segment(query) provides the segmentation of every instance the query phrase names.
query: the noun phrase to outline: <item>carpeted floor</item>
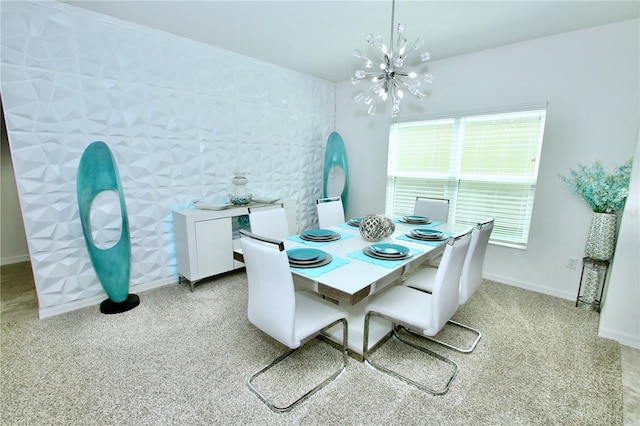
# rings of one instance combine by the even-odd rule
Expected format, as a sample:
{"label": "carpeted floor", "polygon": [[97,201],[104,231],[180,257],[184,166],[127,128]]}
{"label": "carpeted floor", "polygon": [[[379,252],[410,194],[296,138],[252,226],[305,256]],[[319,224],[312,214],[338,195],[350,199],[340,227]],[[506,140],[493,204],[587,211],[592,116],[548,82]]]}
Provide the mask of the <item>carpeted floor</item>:
{"label": "carpeted floor", "polygon": [[[2,323],[0,420],[3,425],[25,424],[106,425],[316,424],[329,425],[436,424],[623,425],[621,365],[619,344],[597,336],[599,314],[576,308],[568,301],[489,281],[461,308],[454,318],[482,330],[483,337],[474,353],[465,355],[436,346],[431,347],[457,361],[461,370],[447,396],[430,396],[351,359],[345,373],[293,411],[283,414],[273,413],[246,388],[247,377],[286,349],[251,325],[246,318],[246,275],[240,270],[198,285],[192,294],[187,285],[178,284],[140,293],[141,306],[120,315],[101,315],[96,306],[41,320],[26,315]],[[300,352],[300,359],[268,376],[260,383],[270,392],[289,391],[309,378],[302,374],[305,365],[329,369],[333,357],[338,363],[339,352],[324,343],[314,342]],[[376,353],[382,358],[399,359],[403,352],[391,341]],[[412,365],[416,372],[430,367],[426,361]]]}

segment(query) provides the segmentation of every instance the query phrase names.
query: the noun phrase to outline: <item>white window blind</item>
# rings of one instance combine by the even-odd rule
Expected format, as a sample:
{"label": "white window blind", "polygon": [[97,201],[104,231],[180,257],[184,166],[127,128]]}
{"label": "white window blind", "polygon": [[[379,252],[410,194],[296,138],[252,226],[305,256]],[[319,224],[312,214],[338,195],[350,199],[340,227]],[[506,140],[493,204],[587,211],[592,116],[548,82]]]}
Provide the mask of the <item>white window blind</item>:
{"label": "white window blind", "polygon": [[530,109],[489,114],[460,116],[444,119],[392,124],[390,130],[386,213],[390,215],[412,214],[416,196],[421,196],[450,199],[449,222],[471,225],[490,217],[496,217],[491,242],[525,247],[527,245],[546,115],[546,106]]}

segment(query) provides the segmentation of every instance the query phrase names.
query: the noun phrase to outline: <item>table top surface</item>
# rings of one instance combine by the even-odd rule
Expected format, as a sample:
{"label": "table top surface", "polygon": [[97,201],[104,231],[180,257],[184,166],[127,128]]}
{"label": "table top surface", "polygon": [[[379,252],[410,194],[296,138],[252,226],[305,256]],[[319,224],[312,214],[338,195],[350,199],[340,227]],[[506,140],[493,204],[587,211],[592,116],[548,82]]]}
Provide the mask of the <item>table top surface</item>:
{"label": "table top surface", "polygon": [[[384,238],[376,243],[390,243],[404,246],[412,250],[413,256],[405,261],[388,262],[383,266],[353,257],[364,248],[375,243],[365,240],[361,235],[358,228],[343,224],[328,228],[343,235],[339,240],[319,245],[305,242],[295,236],[285,239],[285,249],[314,247],[332,255],[333,258],[346,259],[347,263],[319,275],[310,277],[307,271],[292,268],[293,274],[303,279],[312,281],[314,290],[345,303],[352,304],[356,303],[375,291],[376,287],[398,277],[437,253],[443,251],[446,241],[437,246],[401,239],[408,232],[416,228],[424,228],[425,225],[406,224],[394,220],[396,228],[392,235]],[[462,235],[472,229],[467,226],[453,226],[449,224],[443,223],[431,228],[446,232],[454,236]]]}

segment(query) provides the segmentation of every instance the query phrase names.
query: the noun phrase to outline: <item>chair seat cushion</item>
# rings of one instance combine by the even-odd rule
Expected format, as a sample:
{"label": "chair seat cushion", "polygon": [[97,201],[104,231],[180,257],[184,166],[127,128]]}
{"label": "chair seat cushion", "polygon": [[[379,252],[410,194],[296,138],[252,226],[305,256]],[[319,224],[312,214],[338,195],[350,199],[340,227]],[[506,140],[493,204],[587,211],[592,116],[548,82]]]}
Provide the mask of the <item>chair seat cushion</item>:
{"label": "chair seat cushion", "polygon": [[376,296],[374,296],[367,306],[366,311],[373,311],[396,319],[398,322],[420,330],[429,330],[431,326],[432,320],[431,309],[432,295],[415,289],[403,286],[394,286]]}
{"label": "chair seat cushion", "polygon": [[435,280],[437,273],[437,268],[425,267],[412,274],[408,279],[403,282],[403,285],[431,293],[432,293],[435,284]]}
{"label": "chair seat cushion", "polygon": [[299,343],[308,337],[316,333],[332,323],[342,318],[346,318],[346,314],[339,309],[338,306],[331,303],[318,297],[305,292],[295,292],[296,304],[294,330],[294,339]]}

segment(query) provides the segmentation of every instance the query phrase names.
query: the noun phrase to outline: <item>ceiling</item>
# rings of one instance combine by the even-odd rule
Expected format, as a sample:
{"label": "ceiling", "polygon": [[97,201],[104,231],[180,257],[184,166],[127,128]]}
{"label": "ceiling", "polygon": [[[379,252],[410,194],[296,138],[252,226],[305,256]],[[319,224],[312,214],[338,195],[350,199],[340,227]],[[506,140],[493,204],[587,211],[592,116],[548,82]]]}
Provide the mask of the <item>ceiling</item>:
{"label": "ceiling", "polygon": [[[371,33],[382,36],[387,43],[390,34],[392,0],[377,1],[357,0],[348,1],[326,0],[274,1],[267,0],[249,1],[238,0],[234,1],[116,1],[62,1],[73,5],[192,39],[334,82],[348,80],[363,61],[352,56],[353,49],[367,50],[366,37]],[[425,39],[425,47],[431,54],[431,59],[435,60],[560,33],[639,17],[640,1],[526,1],[522,0],[500,1],[478,1],[396,0],[394,22],[406,24],[405,35],[411,44],[419,35]],[[606,52],[593,52],[595,58]]]}

